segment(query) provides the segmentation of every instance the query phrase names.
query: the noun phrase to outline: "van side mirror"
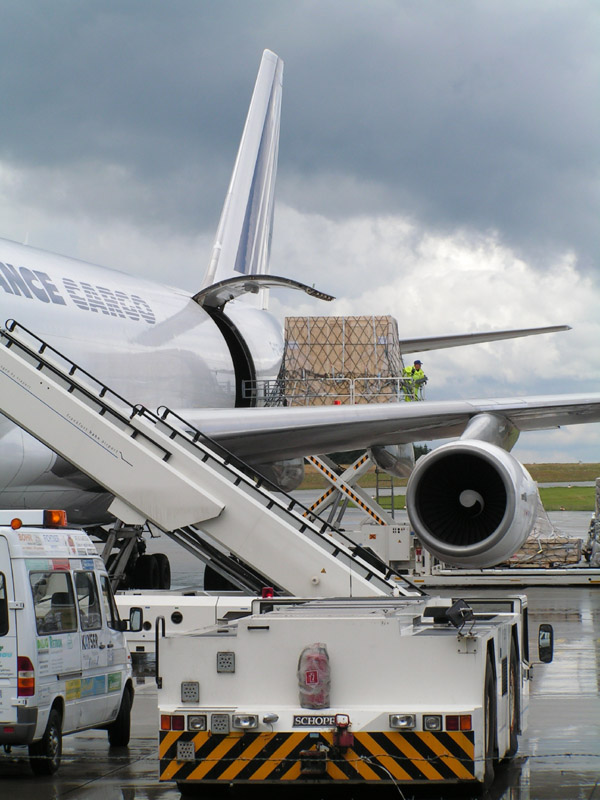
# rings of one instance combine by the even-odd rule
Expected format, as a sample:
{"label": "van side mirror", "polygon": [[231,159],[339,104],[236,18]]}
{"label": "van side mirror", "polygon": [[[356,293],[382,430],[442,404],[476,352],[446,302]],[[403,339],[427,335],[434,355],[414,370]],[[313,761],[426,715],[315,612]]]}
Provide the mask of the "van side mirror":
{"label": "van side mirror", "polygon": [[129,631],[134,632],[138,632],[142,630],[143,622],[143,611],[141,607],[131,607],[129,615]]}
{"label": "van side mirror", "polygon": [[553,650],[554,642],[552,625],[546,623],[539,625],[538,638],[538,650],[539,660],[543,663],[550,663],[553,659]]}

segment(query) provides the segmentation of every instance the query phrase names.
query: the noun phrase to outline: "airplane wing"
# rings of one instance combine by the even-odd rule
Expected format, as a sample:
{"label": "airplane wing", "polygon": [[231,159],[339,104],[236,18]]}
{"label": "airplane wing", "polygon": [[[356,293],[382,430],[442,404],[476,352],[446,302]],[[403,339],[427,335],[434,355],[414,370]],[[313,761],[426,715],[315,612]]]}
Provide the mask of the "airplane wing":
{"label": "airplane wing", "polygon": [[315,454],[385,445],[435,440],[460,436],[472,418],[481,414],[493,414],[506,420],[520,432],[600,421],[600,393],[530,397],[355,405],[234,409],[187,409],[178,411],[182,417],[242,458],[257,464]]}
{"label": "airplane wing", "polygon": [[400,349],[403,354],[412,353],[420,353],[428,351],[505,339],[519,338],[527,336],[571,330],[571,325],[558,325],[543,327],[459,334],[453,334],[400,340]]}

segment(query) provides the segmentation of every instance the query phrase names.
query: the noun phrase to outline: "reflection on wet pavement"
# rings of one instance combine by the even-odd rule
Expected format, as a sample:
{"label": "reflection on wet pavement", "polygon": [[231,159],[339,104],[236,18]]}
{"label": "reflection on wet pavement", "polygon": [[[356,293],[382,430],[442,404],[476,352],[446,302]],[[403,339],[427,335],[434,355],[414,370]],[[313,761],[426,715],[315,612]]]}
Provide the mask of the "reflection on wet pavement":
{"label": "reflection on wet pavement", "polygon": [[[555,656],[552,664],[534,664],[530,689],[529,728],[520,739],[519,755],[511,762],[498,765],[495,783],[484,797],[490,800],[600,800],[600,588],[537,587],[528,589],[530,616],[530,653],[537,654],[536,634],[539,623],[550,622],[555,630]],[[109,750],[105,732],[94,731],[64,738],[64,762],[58,775],[47,779],[33,778],[24,750],[0,757],[0,795],[4,798],[34,798],[38,800],[69,798],[76,800],[154,800],[181,797],[175,784],[159,784],[157,778],[156,741],[157,719],[155,689],[151,681],[138,689],[134,706],[133,737],[129,748]],[[454,792],[437,789],[418,793],[404,787],[385,792],[386,797],[431,800],[467,799],[476,796],[474,791],[463,788]],[[319,800],[326,795],[319,789],[307,785],[302,793],[303,800]],[[467,595],[507,594],[496,590],[468,590]],[[213,800],[215,793],[208,789],[201,792],[202,800]],[[343,794],[344,800],[362,796],[347,788]],[[364,797],[374,800],[383,795],[371,788]],[[253,795],[239,790],[234,796],[243,800]]]}

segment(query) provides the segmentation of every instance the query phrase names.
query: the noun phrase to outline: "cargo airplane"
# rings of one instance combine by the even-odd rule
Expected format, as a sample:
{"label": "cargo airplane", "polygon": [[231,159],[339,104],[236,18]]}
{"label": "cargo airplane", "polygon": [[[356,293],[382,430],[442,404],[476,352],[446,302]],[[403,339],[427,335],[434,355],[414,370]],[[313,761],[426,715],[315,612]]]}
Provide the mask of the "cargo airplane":
{"label": "cargo airplane", "polygon": [[[254,394],[247,397],[243,386],[277,378],[285,349],[280,323],[256,302],[256,295],[274,287],[293,288],[327,300],[333,298],[301,283],[268,274],[278,148],[283,63],[273,52],[264,52],[209,264],[198,292],[191,297],[185,291],[8,241],[0,241],[0,319],[14,319],[129,400],[153,408],[165,404],[276,482],[282,488],[293,488],[300,475],[303,456],[365,447],[375,462],[390,473],[405,474],[412,469],[412,442],[456,438],[420,459],[410,474],[406,502],[412,525],[426,546],[445,562],[483,567],[515,552],[531,530],[538,493],[527,471],[510,453],[520,432],[600,420],[600,394],[317,407],[261,407]],[[66,508],[72,522],[85,526],[105,522],[112,498],[102,487],[5,417],[0,417],[0,506]],[[403,354],[564,329],[564,327],[512,330],[405,340],[401,344]]]}

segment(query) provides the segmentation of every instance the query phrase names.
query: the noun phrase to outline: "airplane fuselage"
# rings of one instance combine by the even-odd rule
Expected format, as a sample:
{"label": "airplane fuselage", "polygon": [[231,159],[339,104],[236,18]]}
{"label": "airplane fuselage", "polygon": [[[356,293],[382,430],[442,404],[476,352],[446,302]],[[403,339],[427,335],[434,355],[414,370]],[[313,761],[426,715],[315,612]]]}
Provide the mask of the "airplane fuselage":
{"label": "airplane fuselage", "polygon": [[[126,397],[152,407],[163,403],[175,408],[206,407],[234,407],[236,398],[236,369],[230,350],[219,328],[209,314],[181,290],[112,270],[0,240],[0,320],[14,319]],[[250,352],[257,379],[276,376],[282,357],[282,337],[279,323],[267,312],[240,303],[227,314],[251,348],[260,344],[260,351]]]}
{"label": "airplane fuselage", "polygon": [[[233,408],[240,393],[240,354],[223,335],[223,328],[184,291],[66,257],[55,255],[0,239],[0,322],[13,318],[132,403],[142,403],[152,410],[163,404],[171,408]],[[6,419],[0,422],[0,437],[12,456],[0,460],[0,504],[17,508],[33,504],[68,506],[74,521],[88,517],[91,509],[82,510],[90,501],[103,507],[107,501],[101,489],[79,473],[70,474],[69,466]],[[277,376],[283,352],[281,325],[267,312],[243,303],[232,303],[227,311],[228,331],[235,330],[238,340],[243,341],[246,361],[242,370],[243,376],[267,380]]]}

